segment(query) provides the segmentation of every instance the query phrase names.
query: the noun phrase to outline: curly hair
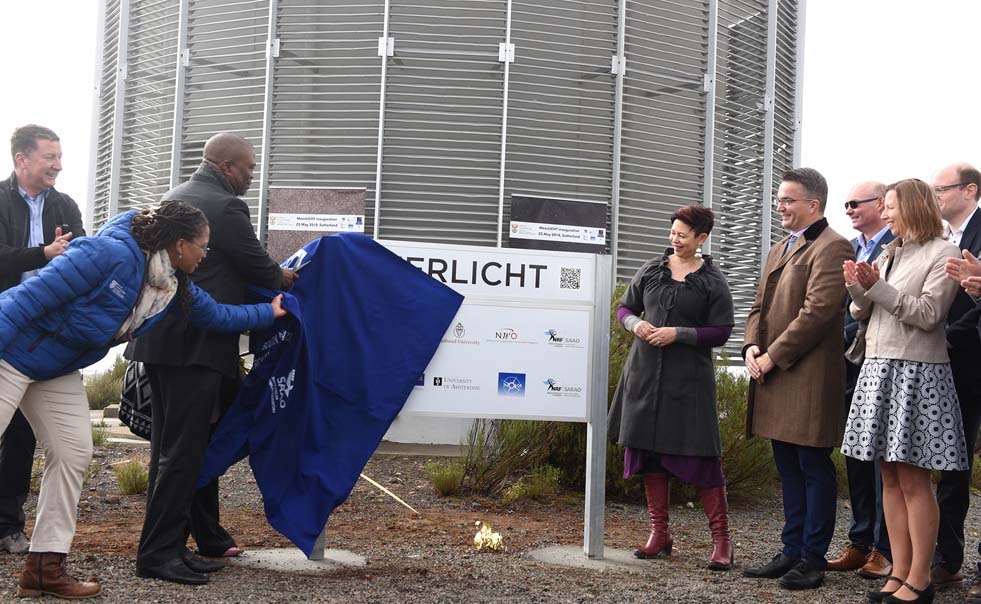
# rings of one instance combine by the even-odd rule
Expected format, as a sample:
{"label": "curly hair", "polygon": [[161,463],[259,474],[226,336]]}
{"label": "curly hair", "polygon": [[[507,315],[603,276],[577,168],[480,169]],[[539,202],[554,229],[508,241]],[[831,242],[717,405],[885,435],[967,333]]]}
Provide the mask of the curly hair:
{"label": "curly hair", "polygon": [[[208,224],[208,220],[200,210],[181,201],[165,201],[158,207],[144,209],[134,216],[131,225],[131,232],[136,242],[145,252],[152,253],[161,250],[181,239],[188,241],[199,236]],[[185,318],[189,316],[192,297],[190,292],[188,275],[177,269],[178,289],[177,295],[180,299]]]}

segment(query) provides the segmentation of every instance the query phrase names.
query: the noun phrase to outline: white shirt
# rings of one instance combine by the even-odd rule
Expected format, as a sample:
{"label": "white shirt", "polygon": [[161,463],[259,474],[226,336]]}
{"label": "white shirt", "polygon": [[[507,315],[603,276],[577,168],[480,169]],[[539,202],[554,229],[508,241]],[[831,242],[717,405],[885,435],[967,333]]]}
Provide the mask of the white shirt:
{"label": "white shirt", "polygon": [[974,209],[971,213],[955,231],[949,223],[946,223],[945,230],[945,237],[952,243],[960,248],[960,243],[964,233],[965,228],[979,209],[976,205]]}

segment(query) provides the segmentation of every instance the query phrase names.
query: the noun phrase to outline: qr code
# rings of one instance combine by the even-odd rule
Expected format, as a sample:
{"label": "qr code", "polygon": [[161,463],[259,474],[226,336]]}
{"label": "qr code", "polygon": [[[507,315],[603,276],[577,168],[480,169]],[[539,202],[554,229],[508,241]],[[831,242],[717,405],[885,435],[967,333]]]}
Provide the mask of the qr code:
{"label": "qr code", "polygon": [[581,274],[582,270],[579,268],[570,268],[562,267],[560,277],[560,289],[580,289],[581,285]]}

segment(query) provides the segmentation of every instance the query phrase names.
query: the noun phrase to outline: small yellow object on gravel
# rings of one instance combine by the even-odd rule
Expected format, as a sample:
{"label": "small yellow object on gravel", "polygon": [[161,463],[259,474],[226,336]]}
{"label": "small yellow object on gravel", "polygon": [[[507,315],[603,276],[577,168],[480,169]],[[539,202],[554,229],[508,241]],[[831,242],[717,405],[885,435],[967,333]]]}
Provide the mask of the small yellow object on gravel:
{"label": "small yellow object on gravel", "polygon": [[477,551],[486,550],[496,551],[500,550],[503,545],[503,540],[499,532],[493,532],[491,525],[481,521],[476,521],[475,524],[479,529],[474,538],[474,544]]}

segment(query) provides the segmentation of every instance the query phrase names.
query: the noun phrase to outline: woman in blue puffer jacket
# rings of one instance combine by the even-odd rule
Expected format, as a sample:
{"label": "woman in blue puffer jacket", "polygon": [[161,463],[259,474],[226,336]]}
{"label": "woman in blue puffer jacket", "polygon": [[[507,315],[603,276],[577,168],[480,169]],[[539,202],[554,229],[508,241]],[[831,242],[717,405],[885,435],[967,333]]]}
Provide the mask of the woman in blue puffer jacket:
{"label": "woman in blue puffer jacket", "polygon": [[182,313],[193,325],[215,331],[236,332],[267,327],[284,313],[279,295],[269,304],[234,306],[218,304],[188,278],[208,252],[209,228],[207,219],[199,210],[180,202],[165,202],[159,208],[126,212],[110,220],[96,236],[72,241],[65,253],[53,260],[36,276],[0,294],[0,433],[4,431],[17,407],[26,415],[46,455],[31,546],[19,583],[18,596],[51,595],[70,598],[90,597],[102,593],[98,580],[81,582],[67,574],[64,563],[74,535],[77,506],[85,472],[93,454],[88,403],[78,370],[101,359],[111,347],[143,334],[168,312]]}

